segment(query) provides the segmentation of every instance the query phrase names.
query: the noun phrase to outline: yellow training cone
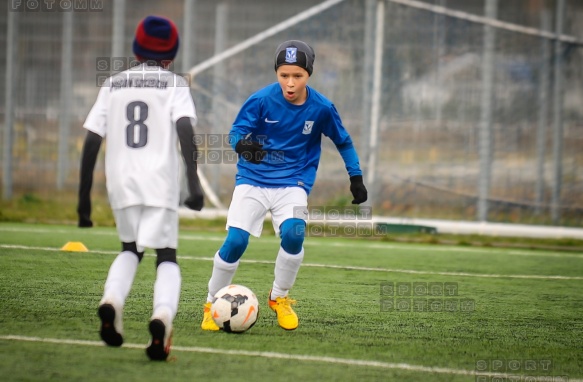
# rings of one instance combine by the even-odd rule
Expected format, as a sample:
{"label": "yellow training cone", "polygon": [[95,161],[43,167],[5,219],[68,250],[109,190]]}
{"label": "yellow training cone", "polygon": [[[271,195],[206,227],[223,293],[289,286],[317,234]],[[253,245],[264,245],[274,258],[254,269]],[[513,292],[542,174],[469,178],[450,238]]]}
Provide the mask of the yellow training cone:
{"label": "yellow training cone", "polygon": [[68,242],[60,249],[64,251],[79,252],[88,252],[88,249],[83,243],[79,242]]}

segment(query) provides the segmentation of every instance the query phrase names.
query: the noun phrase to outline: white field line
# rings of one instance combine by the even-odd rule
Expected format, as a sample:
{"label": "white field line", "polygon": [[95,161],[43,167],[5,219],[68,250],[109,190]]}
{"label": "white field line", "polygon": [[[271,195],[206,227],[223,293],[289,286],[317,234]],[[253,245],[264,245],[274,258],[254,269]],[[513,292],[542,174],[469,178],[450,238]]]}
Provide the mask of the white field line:
{"label": "white field line", "polygon": [[[566,257],[583,259],[583,254],[577,253],[569,253],[545,251],[541,250],[531,251],[510,250],[502,248],[490,248],[486,249],[478,248],[435,245],[422,245],[414,243],[395,244],[373,243],[364,243],[360,241],[352,243],[347,241],[341,243],[332,241],[320,242],[308,241],[303,244],[307,247],[314,246],[348,247],[384,250],[401,250],[437,253],[441,252],[445,253],[458,252],[463,253],[507,255],[533,257],[554,257],[561,258]],[[74,234],[80,231],[76,228],[71,230],[61,229],[23,228],[0,227],[0,232],[12,232],[33,233],[52,234],[56,233],[65,234]],[[217,236],[213,236],[190,234],[182,234],[178,237],[183,240],[195,241],[197,240],[223,242],[225,239],[225,235]],[[253,239],[252,244],[261,243],[274,243],[279,242],[279,239],[272,237],[265,237],[258,239]],[[90,235],[112,236],[117,237],[117,232],[113,231],[108,232],[93,230]]]}
{"label": "white field line", "polygon": [[[214,348],[199,347],[172,346],[172,351],[196,353],[203,353],[236,356],[242,356],[289,360],[335,364],[339,364],[351,366],[373,367],[377,368],[402,370],[421,373],[440,374],[474,376],[495,377],[511,380],[548,381],[550,376],[529,376],[517,374],[501,373],[482,371],[415,365],[404,363],[398,363],[320,356],[283,353],[237,350],[230,350]],[[51,343],[49,344],[84,346],[105,347],[104,343],[99,341],[77,340],[49,338],[31,337],[15,335],[1,335],[0,340],[30,342]],[[123,347],[133,349],[143,349],[145,345],[127,343],[123,343]],[[568,381],[573,382],[583,382],[583,379],[575,379],[569,378]]]}
{"label": "white field line", "polygon": [[[373,267],[347,266],[330,264],[308,263],[302,263],[301,267],[308,267],[363,271],[378,272],[397,273],[427,275],[436,275],[443,276],[466,277],[493,278],[528,279],[551,280],[583,280],[583,276],[540,275],[521,275],[485,274],[458,272],[450,272],[428,271],[400,269]],[[48,247],[39,247],[16,245],[10,245],[0,244],[0,248],[32,250],[49,251],[62,251],[58,248]],[[178,255],[178,259],[204,261],[213,261],[212,257],[204,257],[182,256]],[[274,261],[262,260],[242,259],[241,262],[255,264],[274,264]],[[115,251],[110,251],[90,250],[89,253],[105,254],[112,255],[119,253]],[[146,254],[146,256],[156,256],[153,254]]]}
{"label": "white field line", "polygon": [[481,254],[511,255],[520,256],[545,257],[573,257],[583,259],[583,254],[571,253],[565,253],[537,251],[538,252],[530,251],[506,250],[503,248],[496,248],[486,249],[462,247],[458,247],[435,245],[425,245],[421,246],[415,243],[397,245],[391,244],[369,243],[344,243],[332,242],[328,243],[320,242],[307,242],[305,246],[321,246],[344,247],[350,247],[372,249],[388,249],[413,251],[430,252],[434,253],[439,252],[449,253],[454,252]]}

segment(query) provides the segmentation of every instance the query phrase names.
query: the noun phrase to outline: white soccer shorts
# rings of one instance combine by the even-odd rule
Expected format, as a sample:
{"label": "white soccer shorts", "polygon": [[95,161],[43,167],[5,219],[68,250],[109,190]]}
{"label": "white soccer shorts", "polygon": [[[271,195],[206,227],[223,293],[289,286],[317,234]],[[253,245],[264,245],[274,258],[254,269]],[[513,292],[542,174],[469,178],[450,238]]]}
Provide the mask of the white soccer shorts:
{"label": "white soccer shorts", "polygon": [[242,229],[248,232],[255,237],[260,237],[267,212],[271,212],[272,222],[276,235],[279,235],[279,226],[286,220],[290,218],[299,218],[305,221],[307,218],[307,194],[305,190],[299,187],[267,188],[243,184],[235,187],[228,212],[227,221],[227,227],[234,227]]}
{"label": "white soccer shorts", "polygon": [[131,206],[126,208],[113,210],[119,237],[122,242],[136,242],[139,253],[146,248],[156,249],[167,248],[177,248],[178,238],[178,215],[177,211],[169,209],[157,207],[139,206]]}

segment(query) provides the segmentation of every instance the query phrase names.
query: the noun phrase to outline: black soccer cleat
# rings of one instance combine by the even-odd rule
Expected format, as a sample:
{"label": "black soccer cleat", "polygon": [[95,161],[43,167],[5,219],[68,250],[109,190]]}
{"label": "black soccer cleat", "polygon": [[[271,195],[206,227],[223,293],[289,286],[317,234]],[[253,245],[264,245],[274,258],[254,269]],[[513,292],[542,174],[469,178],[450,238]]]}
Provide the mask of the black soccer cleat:
{"label": "black soccer cleat", "polygon": [[121,332],[121,313],[117,313],[113,305],[105,303],[99,306],[98,311],[98,315],[101,320],[100,334],[101,338],[108,346],[119,347],[123,344],[123,338]]}
{"label": "black soccer cleat", "polygon": [[170,352],[172,336],[172,330],[170,325],[168,326],[160,319],[152,319],[149,325],[149,329],[152,337],[146,351],[147,356],[152,360],[165,361],[168,357]]}

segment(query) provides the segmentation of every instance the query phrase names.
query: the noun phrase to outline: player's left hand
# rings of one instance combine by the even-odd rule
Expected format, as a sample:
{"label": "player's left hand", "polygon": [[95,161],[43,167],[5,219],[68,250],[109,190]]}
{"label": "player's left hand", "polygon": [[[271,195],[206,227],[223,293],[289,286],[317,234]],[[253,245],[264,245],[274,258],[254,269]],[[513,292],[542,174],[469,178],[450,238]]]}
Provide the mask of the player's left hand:
{"label": "player's left hand", "polygon": [[263,160],[266,155],[266,151],[263,150],[263,146],[260,142],[252,141],[248,139],[242,139],[236,144],[235,150],[241,157],[250,163],[255,164],[259,164]]}
{"label": "player's left hand", "polygon": [[[90,228],[94,225],[91,219],[91,200],[80,200],[77,208],[78,220],[78,227],[83,228]],[[80,198],[83,199],[85,198]]]}
{"label": "player's left hand", "polygon": [[201,211],[204,205],[204,198],[202,194],[197,194],[199,195],[192,195],[187,198],[184,203],[189,209],[197,211]]}
{"label": "player's left hand", "polygon": [[368,194],[367,190],[363,183],[362,175],[356,175],[351,177],[350,178],[350,190],[354,198],[352,201],[352,204],[359,204],[363,203],[367,200]]}
{"label": "player's left hand", "polygon": [[78,227],[83,228],[91,228],[93,225],[93,223],[91,219],[89,214],[78,213]]}

